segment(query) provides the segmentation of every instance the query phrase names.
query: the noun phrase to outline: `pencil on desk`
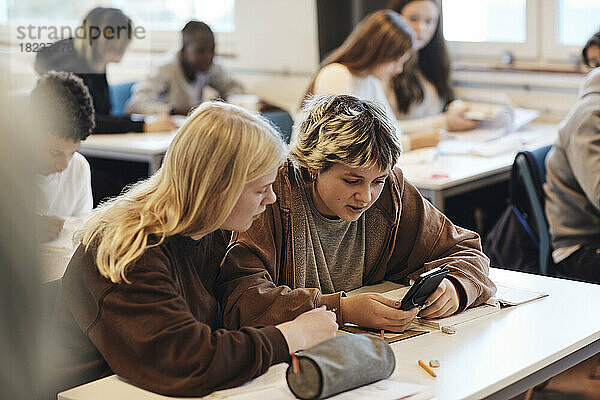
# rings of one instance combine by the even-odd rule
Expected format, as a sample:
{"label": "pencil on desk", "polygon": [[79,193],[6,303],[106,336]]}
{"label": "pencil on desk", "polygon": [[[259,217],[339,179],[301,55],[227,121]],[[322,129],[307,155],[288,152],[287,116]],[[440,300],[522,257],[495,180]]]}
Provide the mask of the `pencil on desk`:
{"label": "pencil on desk", "polygon": [[292,367],[294,374],[299,374],[300,372],[300,368],[299,361],[297,357],[294,353],[291,353]]}
{"label": "pencil on desk", "polygon": [[436,373],[425,363],[421,360],[419,360],[418,363],[421,367],[433,377],[436,377]]}

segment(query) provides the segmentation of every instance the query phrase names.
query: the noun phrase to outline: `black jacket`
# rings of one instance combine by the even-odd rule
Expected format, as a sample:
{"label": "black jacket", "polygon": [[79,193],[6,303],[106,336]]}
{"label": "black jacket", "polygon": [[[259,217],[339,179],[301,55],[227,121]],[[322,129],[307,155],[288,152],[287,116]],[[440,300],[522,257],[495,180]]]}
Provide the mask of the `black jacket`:
{"label": "black jacket", "polygon": [[110,115],[111,106],[106,71],[101,73],[93,72],[86,60],[81,57],[74,49],[73,44],[73,38],[58,41],[48,48],[37,53],[35,63],[35,69],[40,75],[51,70],[71,72],[80,77],[84,82],[88,88],[92,97],[95,109],[96,121],[96,127],[94,133],[110,133],[143,132],[143,121],[132,121],[130,115],[116,116]]}

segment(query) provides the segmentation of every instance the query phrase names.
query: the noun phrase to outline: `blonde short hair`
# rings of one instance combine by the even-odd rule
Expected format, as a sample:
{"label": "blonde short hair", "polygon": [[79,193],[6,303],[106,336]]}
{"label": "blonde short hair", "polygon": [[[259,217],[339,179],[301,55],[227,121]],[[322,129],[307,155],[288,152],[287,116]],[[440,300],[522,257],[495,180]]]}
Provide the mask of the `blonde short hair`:
{"label": "blonde short hair", "polygon": [[209,102],[201,105],[191,114],[176,135],[168,150],[162,166],[154,176],[133,186],[120,196],[100,206],[86,223],[79,236],[88,251],[91,245],[95,251],[96,264],[100,273],[116,283],[126,280],[126,269],[149,248],[161,244],[167,237],[178,234],[203,236],[220,228],[233,209],[242,192],[244,185],[263,176],[283,162],[288,151],[278,132],[264,118],[232,105],[219,102]]}
{"label": "blonde short hair", "polygon": [[303,173],[310,169],[318,171],[324,171],[332,165],[338,163],[352,168],[361,167],[376,167],[383,171],[391,170],[397,162],[402,150],[398,134],[385,111],[373,102],[365,101],[349,95],[325,95],[311,97],[306,100],[303,107],[304,117],[299,124],[296,137],[290,152],[291,157],[304,169]]}

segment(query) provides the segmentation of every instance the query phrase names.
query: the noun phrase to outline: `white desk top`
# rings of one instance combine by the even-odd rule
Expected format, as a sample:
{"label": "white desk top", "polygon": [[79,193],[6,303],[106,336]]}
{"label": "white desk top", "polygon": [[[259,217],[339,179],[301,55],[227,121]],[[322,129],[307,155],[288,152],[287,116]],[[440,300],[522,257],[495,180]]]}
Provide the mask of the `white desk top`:
{"label": "white desk top", "polygon": [[[478,145],[472,139],[472,135],[468,133],[461,137],[457,135],[455,139],[449,139],[441,142],[438,148],[427,148],[408,152],[400,156],[398,164],[402,169],[407,179],[419,189],[440,190],[455,186],[510,169],[517,153],[522,150],[532,150],[555,142],[558,134],[558,129],[557,125],[531,124],[518,131],[492,141],[482,141],[478,144],[486,147],[488,154],[467,154],[470,147],[474,147]],[[465,149],[465,154],[458,154],[461,146]],[[451,150],[453,154],[443,154],[444,149]]]}
{"label": "white desk top", "polygon": [[[600,307],[600,285],[595,285],[496,269],[492,269],[491,276],[494,281],[508,285],[550,293],[548,297],[498,312],[457,326],[455,336],[436,332],[392,344],[396,357],[397,364],[392,379],[428,386],[437,399],[478,399],[491,394],[578,350],[600,338],[600,319],[597,314]],[[97,400],[109,398],[115,400],[169,399],[163,396],[150,393],[112,376],[60,393],[59,400]],[[241,387],[213,393],[209,398],[263,399],[294,399],[285,382],[286,363],[270,367],[266,374]],[[418,359],[438,359],[441,364],[436,379],[430,376],[416,364]]]}
{"label": "white desk top", "polygon": [[[409,181],[420,189],[441,190],[455,186],[510,169],[517,152],[524,149],[531,150],[554,142],[557,136],[557,125],[529,124],[528,126],[516,132],[491,142],[481,142],[481,146],[485,146],[492,149],[492,155],[486,156],[471,154],[441,154],[437,148],[428,148],[407,152],[401,156],[398,164]],[[165,154],[176,132],[160,133],[94,134],[81,143],[81,151],[104,151],[150,155],[156,155]],[[455,149],[458,145],[473,145],[472,135],[467,133],[461,138],[453,139],[442,142],[439,149],[450,148]]]}
{"label": "white desk top", "polygon": [[87,150],[98,150],[144,154],[148,154],[153,155],[166,153],[169,146],[175,135],[175,132],[164,132],[160,133],[137,133],[115,134],[99,134],[91,135],[85,140],[81,142],[81,149],[84,153]]}

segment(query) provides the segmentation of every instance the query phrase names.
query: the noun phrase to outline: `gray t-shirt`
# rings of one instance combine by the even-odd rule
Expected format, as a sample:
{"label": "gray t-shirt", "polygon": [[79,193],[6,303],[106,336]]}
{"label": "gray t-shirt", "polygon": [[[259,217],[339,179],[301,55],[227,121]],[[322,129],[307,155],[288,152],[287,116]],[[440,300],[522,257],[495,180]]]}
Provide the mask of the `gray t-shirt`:
{"label": "gray t-shirt", "polygon": [[325,294],[340,291],[347,291],[355,289],[362,285],[365,262],[365,222],[364,213],[357,221],[351,222],[337,218],[333,219],[323,216],[315,207],[312,198],[310,185],[303,185],[302,198],[306,213],[307,219],[306,252],[306,279],[305,286],[319,288]]}

